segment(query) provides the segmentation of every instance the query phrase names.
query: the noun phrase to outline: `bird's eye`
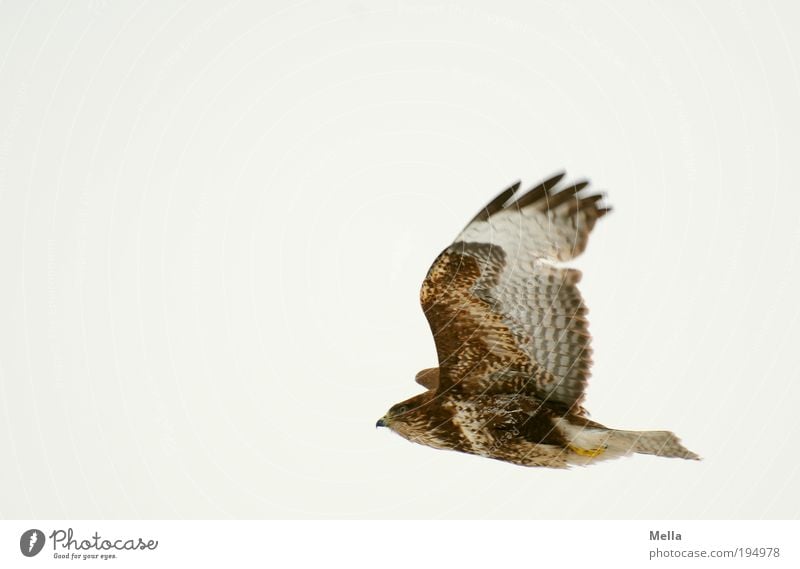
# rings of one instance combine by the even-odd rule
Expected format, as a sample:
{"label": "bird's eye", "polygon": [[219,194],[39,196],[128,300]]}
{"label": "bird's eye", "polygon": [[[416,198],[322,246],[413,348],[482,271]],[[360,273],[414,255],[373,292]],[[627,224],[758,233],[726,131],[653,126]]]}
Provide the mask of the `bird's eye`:
{"label": "bird's eye", "polygon": [[398,414],[402,414],[406,412],[407,410],[407,406],[404,405],[397,408],[396,413]]}

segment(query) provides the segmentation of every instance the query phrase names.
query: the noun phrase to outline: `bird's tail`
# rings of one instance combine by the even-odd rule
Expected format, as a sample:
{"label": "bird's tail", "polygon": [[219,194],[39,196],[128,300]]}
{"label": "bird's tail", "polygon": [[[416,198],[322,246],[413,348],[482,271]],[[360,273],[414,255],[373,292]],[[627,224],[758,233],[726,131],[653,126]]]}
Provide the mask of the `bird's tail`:
{"label": "bird's tail", "polygon": [[606,460],[636,453],[695,460],[700,460],[699,456],[683,446],[677,436],[668,431],[632,431],[611,429],[582,417],[569,416],[559,420],[556,425],[563,436],[569,441],[567,446],[571,452],[567,457],[567,461],[573,464],[590,464],[600,460]]}
{"label": "bird's tail", "polygon": [[682,445],[679,438],[673,433],[668,431],[630,431],[609,429],[607,443],[609,450],[614,450],[625,454],[632,453],[649,454],[663,457],[680,458],[694,460],[700,460],[699,456]]}

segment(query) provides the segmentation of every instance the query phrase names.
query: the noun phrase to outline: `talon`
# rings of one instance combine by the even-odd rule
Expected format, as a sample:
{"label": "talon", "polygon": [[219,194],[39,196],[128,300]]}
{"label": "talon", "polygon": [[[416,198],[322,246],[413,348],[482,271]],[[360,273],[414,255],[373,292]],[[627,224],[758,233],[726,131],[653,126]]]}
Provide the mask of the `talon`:
{"label": "talon", "polygon": [[586,449],[569,444],[568,448],[577,454],[583,456],[594,458],[604,453],[606,449],[606,447],[597,448],[593,449]]}

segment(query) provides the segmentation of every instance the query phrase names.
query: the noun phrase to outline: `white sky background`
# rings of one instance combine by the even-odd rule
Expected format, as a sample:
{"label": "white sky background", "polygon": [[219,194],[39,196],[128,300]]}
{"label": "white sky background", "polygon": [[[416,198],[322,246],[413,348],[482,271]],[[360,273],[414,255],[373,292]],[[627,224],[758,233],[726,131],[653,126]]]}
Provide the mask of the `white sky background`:
{"label": "white sky background", "polygon": [[[0,516],[44,518],[390,517],[439,518],[800,518],[798,303],[800,194],[795,163],[800,149],[800,43],[794,29],[800,15],[793,2],[534,2],[504,3],[408,2],[132,3],[95,2],[0,4],[0,397]],[[573,264],[584,272],[581,290],[590,309],[595,365],[586,403],[594,419],[616,428],[673,430],[706,460],[699,463],[639,456],[568,471],[533,469],[417,446],[373,425],[390,405],[420,391],[412,376],[436,363],[433,341],[418,303],[418,288],[430,263],[481,206],[513,180],[531,184],[562,168],[606,191],[615,211],[596,226],[587,253]]]}

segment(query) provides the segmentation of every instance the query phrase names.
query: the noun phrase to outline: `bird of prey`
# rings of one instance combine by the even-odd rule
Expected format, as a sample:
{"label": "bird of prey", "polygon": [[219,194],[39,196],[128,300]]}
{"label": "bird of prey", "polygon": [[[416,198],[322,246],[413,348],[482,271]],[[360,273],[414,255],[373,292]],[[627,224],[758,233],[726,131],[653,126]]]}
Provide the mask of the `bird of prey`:
{"label": "bird of prey", "polygon": [[564,468],[635,453],[690,459],[700,458],[684,447],[673,433],[666,431],[634,431],[611,429],[589,419],[582,405],[591,365],[590,336],[587,329],[586,307],[576,286],[582,273],[562,265],[583,252],[595,222],[611,210],[603,204],[603,196],[587,191],[588,181],[562,186],[563,172],[518,195],[519,181],[490,201],[434,261],[421,285],[421,303],[435,340],[439,367],[420,371],[415,378],[427,391],[392,406],[375,426],[386,427],[414,443],[478,455],[524,466]]}

